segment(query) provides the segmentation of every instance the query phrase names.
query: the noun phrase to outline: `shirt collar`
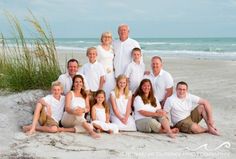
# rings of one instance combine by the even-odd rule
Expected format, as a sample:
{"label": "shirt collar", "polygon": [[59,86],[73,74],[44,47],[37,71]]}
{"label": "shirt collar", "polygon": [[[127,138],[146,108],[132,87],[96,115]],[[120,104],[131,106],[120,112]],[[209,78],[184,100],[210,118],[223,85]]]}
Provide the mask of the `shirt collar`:
{"label": "shirt collar", "polygon": [[156,76],[154,75],[153,71],[151,71],[151,75],[154,77],[162,76],[163,72],[163,69],[161,69],[159,74]]}

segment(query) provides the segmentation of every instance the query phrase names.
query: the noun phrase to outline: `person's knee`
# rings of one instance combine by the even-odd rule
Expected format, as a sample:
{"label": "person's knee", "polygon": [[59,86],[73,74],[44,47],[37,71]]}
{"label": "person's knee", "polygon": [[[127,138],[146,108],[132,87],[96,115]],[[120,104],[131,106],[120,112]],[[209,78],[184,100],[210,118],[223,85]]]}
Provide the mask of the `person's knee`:
{"label": "person's knee", "polygon": [[198,112],[201,114],[205,109],[204,105],[199,105],[198,108]]}
{"label": "person's knee", "polygon": [[195,134],[197,134],[201,132],[200,127],[198,124],[194,123],[195,124],[192,124],[191,128],[191,132]]}

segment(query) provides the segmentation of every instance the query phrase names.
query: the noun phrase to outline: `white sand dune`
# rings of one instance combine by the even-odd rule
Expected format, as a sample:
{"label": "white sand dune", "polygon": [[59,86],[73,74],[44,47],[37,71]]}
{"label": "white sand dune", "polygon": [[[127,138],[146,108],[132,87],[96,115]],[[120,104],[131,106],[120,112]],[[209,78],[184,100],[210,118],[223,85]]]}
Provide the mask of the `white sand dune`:
{"label": "white sand dune", "polygon": [[[93,139],[85,134],[61,133],[53,134],[37,132],[34,136],[26,136],[20,128],[20,126],[31,122],[33,108],[37,99],[45,95],[45,92],[39,90],[27,91],[22,93],[3,95],[0,96],[0,158],[79,158],[162,158],[236,158],[236,82],[236,61],[210,60],[204,59],[170,58],[164,57],[164,68],[172,74],[176,82],[183,80],[189,84],[191,94],[192,93],[208,99],[213,106],[213,110],[216,126],[219,130],[222,136],[215,136],[208,134],[192,135],[180,133],[176,139],[171,139],[163,134],[150,134],[134,132],[124,132],[114,135],[102,134],[102,139]],[[146,57],[144,61],[149,61],[150,57]],[[84,57],[79,61],[85,63]],[[204,121],[200,124],[204,125]],[[82,57],[75,57],[80,59]]]}

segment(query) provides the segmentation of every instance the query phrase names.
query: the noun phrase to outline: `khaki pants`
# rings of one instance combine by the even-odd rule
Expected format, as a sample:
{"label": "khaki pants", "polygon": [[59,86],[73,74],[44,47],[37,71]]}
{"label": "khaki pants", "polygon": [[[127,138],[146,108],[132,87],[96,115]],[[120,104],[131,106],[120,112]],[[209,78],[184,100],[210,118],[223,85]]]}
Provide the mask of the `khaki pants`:
{"label": "khaki pants", "polygon": [[153,132],[157,133],[159,132],[161,128],[161,124],[160,123],[157,119],[151,118],[142,118],[144,119],[140,119],[135,121],[136,125],[138,131],[149,133]]}
{"label": "khaki pants", "polygon": [[[85,118],[82,116],[77,116],[69,114],[66,112],[64,112],[63,117],[61,121],[61,125],[62,123],[63,127],[67,128],[71,128],[74,127],[75,128],[75,132],[82,133],[86,132],[86,131],[83,126],[83,123],[86,122],[87,122]],[[92,126],[90,123],[91,127],[92,129]]]}

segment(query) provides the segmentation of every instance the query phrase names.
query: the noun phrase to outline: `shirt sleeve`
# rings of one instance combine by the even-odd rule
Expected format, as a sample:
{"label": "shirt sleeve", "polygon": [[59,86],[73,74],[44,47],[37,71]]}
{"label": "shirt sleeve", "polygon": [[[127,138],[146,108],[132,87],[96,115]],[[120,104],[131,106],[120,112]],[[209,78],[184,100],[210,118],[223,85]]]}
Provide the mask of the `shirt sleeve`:
{"label": "shirt sleeve", "polygon": [[128,78],[130,78],[131,70],[130,64],[129,64],[125,72],[125,76]]}
{"label": "shirt sleeve", "polygon": [[166,88],[170,88],[174,86],[174,82],[172,77],[171,74],[167,73],[167,78],[166,83],[167,81],[166,85],[167,83]]}
{"label": "shirt sleeve", "polygon": [[164,111],[169,112],[170,112],[172,106],[171,102],[171,98],[169,97],[168,97],[164,105],[164,109],[163,107]]}
{"label": "shirt sleeve", "polygon": [[141,97],[140,96],[136,96],[134,100],[134,104],[133,104],[136,111],[145,110],[145,106]]}
{"label": "shirt sleeve", "polygon": [[192,111],[198,104],[200,99],[201,98],[195,95],[189,94],[192,104]]}
{"label": "shirt sleeve", "polygon": [[84,86],[86,91],[89,90],[90,90],[87,80],[83,74],[79,74],[83,77],[84,81]]}

